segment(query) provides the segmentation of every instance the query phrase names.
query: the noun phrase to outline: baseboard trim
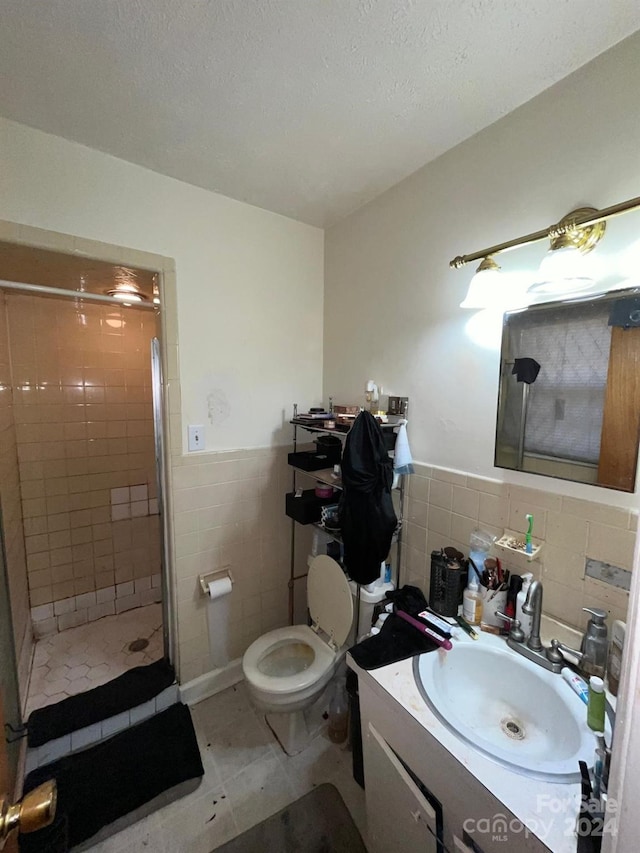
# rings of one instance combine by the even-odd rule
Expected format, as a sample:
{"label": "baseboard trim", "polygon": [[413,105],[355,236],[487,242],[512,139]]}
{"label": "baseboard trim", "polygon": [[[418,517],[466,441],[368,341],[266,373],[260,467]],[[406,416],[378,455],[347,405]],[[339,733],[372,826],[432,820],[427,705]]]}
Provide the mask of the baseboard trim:
{"label": "baseboard trim", "polygon": [[242,658],[237,658],[223,668],[210,671],[180,686],[180,695],[183,702],[190,706],[195,704],[243,680],[242,663]]}

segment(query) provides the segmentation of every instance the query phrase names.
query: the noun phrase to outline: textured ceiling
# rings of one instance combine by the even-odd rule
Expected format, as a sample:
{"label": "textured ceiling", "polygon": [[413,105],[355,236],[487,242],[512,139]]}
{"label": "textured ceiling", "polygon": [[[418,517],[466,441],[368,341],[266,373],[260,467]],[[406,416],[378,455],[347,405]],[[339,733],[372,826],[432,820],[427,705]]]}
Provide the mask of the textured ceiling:
{"label": "textured ceiling", "polygon": [[640,3],[629,0],[301,0],[2,0],[0,39],[0,114],[202,187],[317,225],[327,225],[369,200],[432,159],[514,109],[640,27]]}

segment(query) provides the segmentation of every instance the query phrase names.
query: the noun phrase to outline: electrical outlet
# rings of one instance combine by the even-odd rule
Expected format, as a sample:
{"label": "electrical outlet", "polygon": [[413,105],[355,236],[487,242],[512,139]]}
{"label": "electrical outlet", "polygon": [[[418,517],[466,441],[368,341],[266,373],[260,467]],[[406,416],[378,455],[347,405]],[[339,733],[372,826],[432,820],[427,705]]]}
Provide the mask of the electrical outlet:
{"label": "electrical outlet", "polygon": [[191,452],[204,450],[204,425],[188,425],[188,451]]}

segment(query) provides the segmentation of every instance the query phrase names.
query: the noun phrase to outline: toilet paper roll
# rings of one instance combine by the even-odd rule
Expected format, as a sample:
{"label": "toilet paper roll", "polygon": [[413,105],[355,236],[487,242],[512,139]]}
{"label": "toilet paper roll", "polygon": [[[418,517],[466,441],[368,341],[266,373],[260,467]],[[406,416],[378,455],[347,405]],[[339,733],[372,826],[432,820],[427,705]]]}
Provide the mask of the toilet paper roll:
{"label": "toilet paper roll", "polygon": [[232,582],[230,576],[226,576],[209,582],[208,587],[208,594],[210,599],[216,599],[228,594],[232,591]]}
{"label": "toilet paper roll", "polygon": [[217,668],[223,668],[229,661],[229,594],[232,590],[232,580],[227,576],[213,581],[208,584],[208,590],[209,600],[207,604],[207,613],[211,659],[213,664]]}

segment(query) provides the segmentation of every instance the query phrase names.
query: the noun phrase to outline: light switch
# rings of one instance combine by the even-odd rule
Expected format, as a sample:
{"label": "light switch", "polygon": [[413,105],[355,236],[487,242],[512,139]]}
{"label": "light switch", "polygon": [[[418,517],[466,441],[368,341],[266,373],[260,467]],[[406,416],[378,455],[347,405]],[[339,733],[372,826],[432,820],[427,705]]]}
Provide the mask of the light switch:
{"label": "light switch", "polygon": [[188,425],[188,451],[191,452],[204,450],[204,429],[203,425]]}

